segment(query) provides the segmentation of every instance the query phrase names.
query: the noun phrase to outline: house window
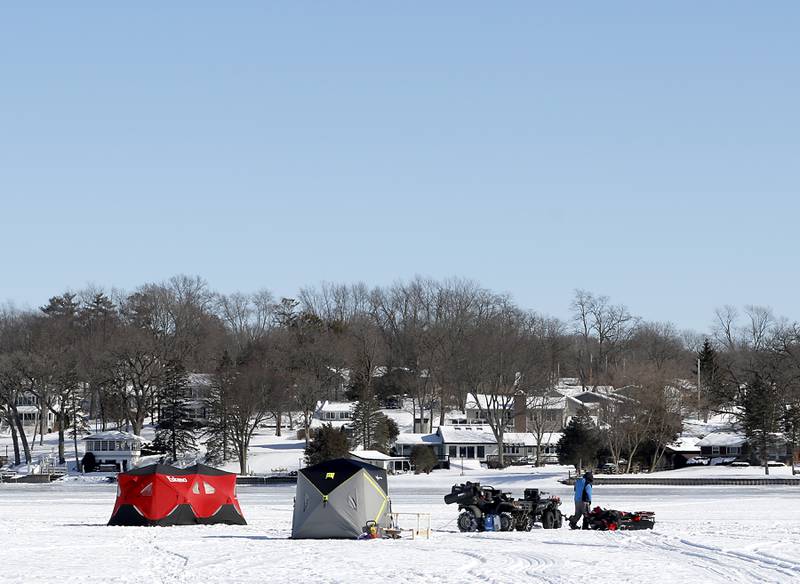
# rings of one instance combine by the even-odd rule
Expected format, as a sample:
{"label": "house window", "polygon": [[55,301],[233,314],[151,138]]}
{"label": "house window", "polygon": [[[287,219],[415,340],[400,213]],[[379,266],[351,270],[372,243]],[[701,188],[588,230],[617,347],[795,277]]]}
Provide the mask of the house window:
{"label": "house window", "polygon": [[449,446],[449,457],[452,458],[456,458],[457,456],[457,447],[455,446]]}
{"label": "house window", "polygon": [[482,459],[483,458],[485,457],[485,447],[483,446],[477,446],[477,457]]}
{"label": "house window", "polygon": [[712,446],[711,451],[713,456],[714,455],[719,455],[720,453],[720,447],[718,446]]}

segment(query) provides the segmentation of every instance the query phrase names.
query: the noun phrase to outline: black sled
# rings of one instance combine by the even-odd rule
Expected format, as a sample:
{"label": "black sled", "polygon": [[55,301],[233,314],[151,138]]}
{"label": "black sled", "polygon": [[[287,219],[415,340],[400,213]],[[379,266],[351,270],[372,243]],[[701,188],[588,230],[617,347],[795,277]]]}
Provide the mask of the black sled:
{"label": "black sled", "polygon": [[605,531],[619,531],[653,529],[655,522],[655,516],[654,512],[645,511],[627,512],[596,507],[588,514],[588,525],[590,529]]}

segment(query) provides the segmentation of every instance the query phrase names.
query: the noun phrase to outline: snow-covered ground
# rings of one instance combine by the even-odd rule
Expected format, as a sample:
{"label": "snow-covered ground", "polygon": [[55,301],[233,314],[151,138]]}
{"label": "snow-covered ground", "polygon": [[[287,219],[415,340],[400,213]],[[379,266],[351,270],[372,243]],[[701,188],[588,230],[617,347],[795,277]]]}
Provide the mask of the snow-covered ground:
{"label": "snow-covered ground", "polygon": [[[492,472],[469,464],[465,470],[437,471],[428,476],[403,475],[389,478],[394,511],[431,513],[434,532],[430,540],[372,541],[290,541],[294,485],[239,487],[239,496],[248,526],[202,526],[163,528],[106,527],[115,499],[115,486],[98,477],[73,477],[48,485],[0,485],[0,544],[5,560],[0,567],[0,583],[79,582],[83,584],[113,582],[202,582],[215,583],[403,581],[408,583],[527,582],[785,582],[800,579],[800,488],[790,486],[718,487],[596,486],[595,503],[610,508],[656,511],[657,524],[653,531],[620,533],[535,529],[529,533],[461,534],[454,525],[457,509],[442,502],[452,483],[473,479],[519,494],[531,485],[563,497],[565,512],[571,512],[571,489],[557,482],[569,469],[517,467]],[[251,446],[249,466],[252,472],[264,473],[300,467],[304,443],[291,434],[276,438],[270,430],[259,430]],[[762,476],[761,468],[698,467],[666,472],[660,476]],[[53,451],[55,435],[48,435],[36,453],[47,454]],[[792,471],[787,467],[770,469],[774,476],[785,476]],[[239,470],[234,461],[225,466],[230,470]],[[0,438],[0,448],[9,440]]]}
{"label": "snow-covered ground", "polygon": [[389,479],[394,511],[430,512],[434,531],[430,540],[319,541],[290,539],[294,485],[239,487],[239,496],[248,526],[200,526],[164,528],[106,527],[115,497],[115,485],[82,480],[46,485],[0,485],[0,542],[5,560],[0,567],[0,583],[76,582],[83,583],[198,582],[211,583],[316,582],[390,582],[460,583],[469,581],[504,582],[784,582],[800,579],[800,491],[795,487],[664,487],[598,486],[594,492],[597,504],[629,510],[655,510],[658,523],[652,532],[594,532],[535,529],[531,532],[461,534],[455,527],[456,508],[444,504],[442,498],[454,481],[479,480],[519,494],[527,486],[538,486],[569,500],[570,489],[556,482],[566,469],[538,470],[519,468],[511,472],[476,470],[435,472],[429,476],[404,475]]}

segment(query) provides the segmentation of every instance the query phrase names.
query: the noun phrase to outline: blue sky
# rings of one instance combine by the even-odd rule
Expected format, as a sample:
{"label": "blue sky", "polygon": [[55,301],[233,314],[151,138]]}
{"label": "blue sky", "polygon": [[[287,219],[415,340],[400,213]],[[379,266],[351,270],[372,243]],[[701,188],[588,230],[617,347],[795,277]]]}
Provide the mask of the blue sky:
{"label": "blue sky", "polygon": [[461,2],[330,2],[10,3],[0,8],[0,298],[35,307],[57,292],[91,283],[128,288],[178,273],[199,274],[221,291],[271,289],[282,296],[321,280],[384,284],[416,275],[470,277],[493,289],[510,292],[523,306],[566,318],[575,287],[606,294],[645,317],[703,330],[720,304],[763,304],[799,320],[797,263],[800,168],[800,3],[672,2],[475,3]]}

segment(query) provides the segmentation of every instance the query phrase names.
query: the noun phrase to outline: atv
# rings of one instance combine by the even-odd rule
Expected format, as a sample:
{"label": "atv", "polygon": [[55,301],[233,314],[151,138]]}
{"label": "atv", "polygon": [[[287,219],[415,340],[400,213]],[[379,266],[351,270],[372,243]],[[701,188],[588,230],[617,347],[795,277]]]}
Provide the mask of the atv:
{"label": "atv", "polygon": [[499,517],[499,531],[510,531],[514,529],[515,521],[514,516],[515,508],[514,501],[509,494],[489,486],[482,487],[479,483],[467,482],[463,484],[453,486],[450,493],[444,497],[445,503],[450,504],[457,503],[460,512],[457,522],[460,531],[465,532],[484,531],[486,527],[486,517],[490,515]]}
{"label": "atv", "polygon": [[563,523],[563,516],[559,508],[561,504],[560,498],[556,496],[547,496],[547,493],[541,492],[535,488],[525,489],[523,499],[516,502],[522,512],[517,515],[517,530],[531,531],[534,522],[539,522],[544,529],[558,529],[562,527]]}
{"label": "atv", "polygon": [[[516,500],[507,493],[489,486],[482,486],[478,483],[466,482],[467,483],[452,486],[451,493],[443,497],[446,504],[457,503],[460,513],[457,521],[460,532],[484,531],[490,529],[505,531],[530,531],[534,523],[540,521],[544,529],[560,528],[562,524],[562,515],[559,508],[561,502],[558,497],[542,497],[538,489],[526,489],[524,499]],[[499,520],[499,528],[492,523],[490,527],[487,520],[490,515],[493,520]]]}

